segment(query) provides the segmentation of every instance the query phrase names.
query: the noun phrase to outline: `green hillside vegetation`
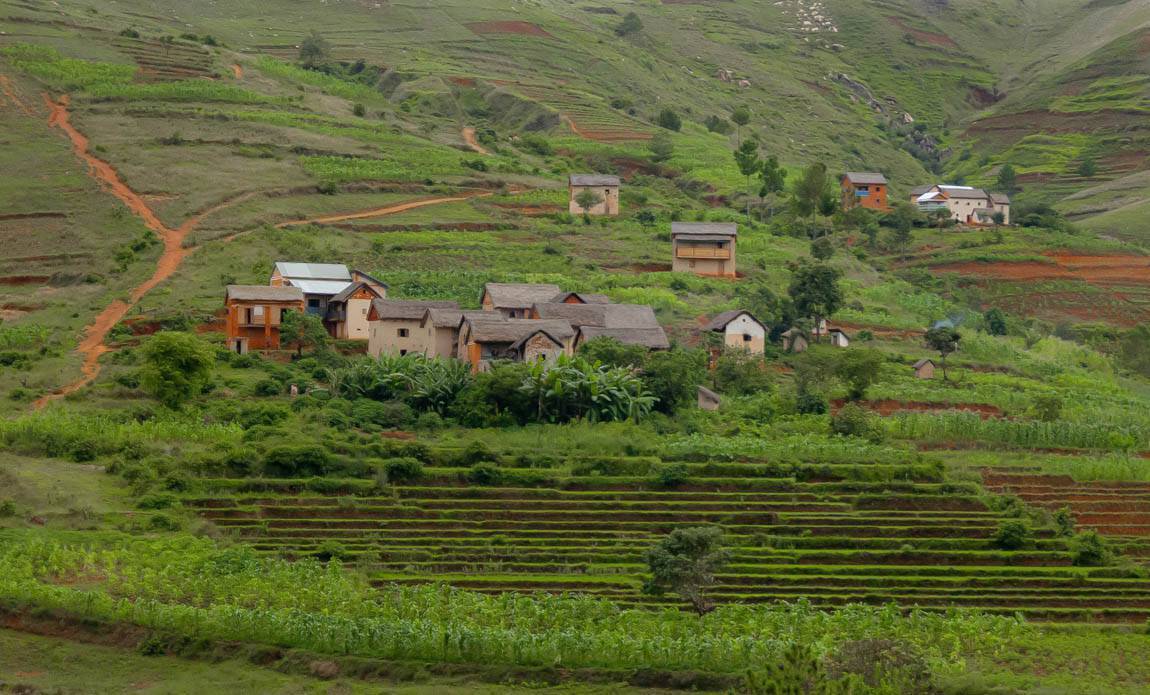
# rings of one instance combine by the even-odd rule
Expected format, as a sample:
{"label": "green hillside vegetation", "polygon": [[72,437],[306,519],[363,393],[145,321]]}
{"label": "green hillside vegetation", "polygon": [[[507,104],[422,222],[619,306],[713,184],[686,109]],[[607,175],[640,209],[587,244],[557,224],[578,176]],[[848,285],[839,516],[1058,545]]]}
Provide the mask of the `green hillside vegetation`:
{"label": "green hillside vegetation", "polygon": [[[212,3],[68,0],[56,5],[0,0],[0,171],[0,264],[0,566],[0,689],[223,691],[237,683],[268,692],[453,692],[763,692],[795,682],[852,692],[1143,692],[1149,679],[1142,656],[1149,613],[1150,267],[1139,216],[1146,205],[1147,9],[1140,3],[1053,0],[1040,8],[993,0],[565,4],[560,2],[312,3]],[[653,307],[674,346],[655,354],[600,339],[553,366],[500,364],[488,374],[417,356],[366,358],[363,343],[312,339],[270,355],[235,355],[223,347],[224,286],[266,283],[276,260],[343,263],[385,280],[392,298],[452,300],[474,310],[486,282],[538,282]],[[938,180],[1003,189],[1015,173],[1013,226],[959,227],[907,207],[909,188]],[[670,271],[673,221],[738,222],[738,278],[714,278]],[[652,549],[683,539],[716,539],[712,569],[679,583],[654,580]],[[771,332],[763,357],[723,349],[700,326],[728,309],[750,309]],[[620,174],[620,217],[569,215],[568,174]],[[890,214],[840,210],[837,176],[844,171],[880,171],[892,181]],[[779,334],[821,315],[851,335],[851,346],[784,353]],[[721,396],[719,411],[695,408],[698,385]],[[917,379],[911,366],[928,357],[940,366],[935,379]],[[761,173],[772,158],[786,178]]]}

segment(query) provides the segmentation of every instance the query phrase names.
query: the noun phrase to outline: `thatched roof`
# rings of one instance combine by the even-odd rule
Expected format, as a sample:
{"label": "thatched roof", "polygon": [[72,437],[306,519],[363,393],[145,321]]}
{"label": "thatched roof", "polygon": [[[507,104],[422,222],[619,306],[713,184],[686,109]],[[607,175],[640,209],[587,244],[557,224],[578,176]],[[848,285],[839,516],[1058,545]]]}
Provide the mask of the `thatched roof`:
{"label": "thatched roof", "polygon": [[883,174],[874,172],[848,172],[843,176],[850,182],[857,185],[886,185],[888,182]]}
{"label": "thatched roof", "polygon": [[618,187],[620,184],[619,176],[598,174],[573,174],[569,176],[569,183],[573,186],[589,186]]}
{"label": "thatched roof", "polygon": [[304,301],[304,294],[299,288],[290,286],[280,287],[261,285],[228,285],[226,289],[226,299],[234,301],[258,301],[279,303],[300,302]]}
{"label": "thatched roof", "polygon": [[929,364],[933,366],[934,364],[933,360],[929,358],[923,358],[914,363],[913,369],[917,370]]}
{"label": "thatched roof", "polygon": [[574,292],[563,292],[550,300],[549,303],[565,303],[571,298],[575,298],[585,304],[607,304],[612,303],[608,295],[601,294]]}
{"label": "thatched roof", "polygon": [[670,344],[664,331],[661,327],[647,328],[612,328],[585,326],[579,330],[584,342],[602,337],[615,339],[621,343],[629,345],[637,345],[652,349],[659,349],[664,350],[670,348]]}
{"label": "thatched roof", "polygon": [[753,321],[766,330],[766,326],[750,313],[750,312],[743,310],[731,310],[719,314],[710,321],[704,330],[720,332],[724,331],[729,324],[740,316],[746,315]]}
{"label": "thatched roof", "polygon": [[458,309],[458,304],[453,301],[427,300],[402,300],[376,299],[372,301],[371,312],[376,320],[404,320],[421,321],[428,309]]}
{"label": "thatched roof", "polygon": [[527,309],[539,302],[548,302],[553,298],[561,293],[561,288],[553,284],[492,283],[486,283],[485,288],[485,293],[490,299],[494,307],[498,309]]}
{"label": "thatched roof", "polygon": [[470,321],[471,330],[470,338],[477,343],[501,343],[512,344],[542,330],[558,342],[565,343],[576,334],[569,322],[558,320],[541,320],[519,319],[489,320],[480,318]]}
{"label": "thatched roof", "polygon": [[685,222],[672,222],[672,236],[707,237],[719,238],[728,237],[736,237],[738,228],[736,223],[707,223]]}

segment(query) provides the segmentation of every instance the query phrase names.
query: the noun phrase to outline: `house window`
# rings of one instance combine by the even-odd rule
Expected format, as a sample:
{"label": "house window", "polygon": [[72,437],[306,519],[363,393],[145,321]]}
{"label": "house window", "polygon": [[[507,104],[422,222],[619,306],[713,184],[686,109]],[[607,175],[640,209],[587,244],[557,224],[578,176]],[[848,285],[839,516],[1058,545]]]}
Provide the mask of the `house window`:
{"label": "house window", "polygon": [[744,333],[743,336],[743,341],[748,343],[752,341],[753,337],[749,334]]}
{"label": "house window", "polygon": [[406,356],[406,355],[408,352],[409,351],[405,349],[401,349],[399,352],[400,356]]}
{"label": "house window", "polygon": [[409,329],[405,328],[401,328],[396,331],[399,338],[405,338],[409,337]]}
{"label": "house window", "polygon": [[320,300],[317,298],[309,298],[308,301],[308,308],[319,308],[320,304]]}

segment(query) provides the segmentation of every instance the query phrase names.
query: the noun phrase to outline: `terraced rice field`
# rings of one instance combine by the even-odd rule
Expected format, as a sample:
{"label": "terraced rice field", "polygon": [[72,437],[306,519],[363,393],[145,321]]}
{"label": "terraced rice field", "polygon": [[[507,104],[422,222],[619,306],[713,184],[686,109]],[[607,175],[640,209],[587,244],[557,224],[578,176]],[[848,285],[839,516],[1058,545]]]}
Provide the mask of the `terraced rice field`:
{"label": "terraced rice field", "polygon": [[1005,613],[1020,611],[1036,619],[1066,621],[1143,622],[1150,616],[1150,584],[1107,568],[1075,568],[1065,540],[1039,529],[1033,549],[1010,552],[995,549],[991,539],[1002,520],[972,489],[931,483],[847,481],[830,476],[804,483],[792,478],[699,478],[675,490],[658,489],[648,478],[567,477],[543,487],[471,486],[459,481],[458,469],[429,469],[420,483],[393,487],[394,496],[349,496],[292,494],[299,485],[284,480],[276,493],[188,497],[184,505],[264,552],[290,556],[323,555],[335,547],[344,559],[366,569],[377,584],[442,581],[483,592],[525,591],[580,592],[604,596],[625,604],[674,603],[674,597],[644,595],[645,550],[675,526],[721,525],[734,552],[713,593],[719,602],[768,602],[808,598],[815,606],[895,602],[929,608],[970,607]]}
{"label": "terraced rice field", "polygon": [[1067,475],[1051,475],[991,469],[982,471],[985,486],[997,492],[1016,495],[1030,505],[1051,510],[1069,508],[1079,526],[1094,529],[1103,535],[1117,537],[1150,538],[1150,483],[1124,482],[1079,482]]}
{"label": "terraced rice field", "polygon": [[210,53],[199,47],[184,43],[165,42],[153,39],[135,39],[127,37],[121,37],[112,43],[117,49],[130,57],[139,67],[139,79],[146,81],[159,81],[188,79],[200,77],[207,78],[214,77],[213,60]]}

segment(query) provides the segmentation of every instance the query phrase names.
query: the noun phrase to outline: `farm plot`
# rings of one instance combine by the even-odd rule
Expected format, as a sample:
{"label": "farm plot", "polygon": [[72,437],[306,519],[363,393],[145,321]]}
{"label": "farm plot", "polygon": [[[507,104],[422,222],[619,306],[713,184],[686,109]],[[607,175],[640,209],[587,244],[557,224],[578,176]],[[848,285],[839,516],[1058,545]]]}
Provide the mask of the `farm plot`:
{"label": "farm plot", "polygon": [[170,42],[150,39],[119,37],[112,43],[117,49],[130,57],[139,67],[138,79],[145,81],[160,81],[215,77],[212,55],[201,47],[185,43]]}
{"label": "farm plot", "polygon": [[603,596],[624,604],[657,605],[674,602],[673,597],[648,595],[642,592],[646,549],[675,527],[720,525],[733,549],[730,563],[719,576],[713,597],[720,602],[774,602],[807,599],[817,606],[890,602],[933,609],[968,607],[1058,621],[1141,621],[1150,616],[1150,587],[1107,569],[1076,567],[1065,540],[1040,528],[1030,549],[1002,551],[991,541],[1004,519],[970,489],[928,483],[848,481],[831,467],[817,480],[753,477],[699,478],[673,489],[661,488],[646,477],[564,477],[548,479],[544,487],[502,485],[470,486],[461,480],[462,469],[428,469],[418,482],[394,486],[390,495],[341,496],[292,494],[300,486],[285,480],[278,493],[188,496],[185,506],[261,551],[291,557],[338,557],[367,570],[377,585],[442,582],[482,592],[576,592]]}
{"label": "farm plot", "polygon": [[649,126],[613,110],[599,97],[585,93],[564,91],[551,87],[518,83],[502,83],[526,97],[539,102],[559,112],[575,134],[586,139],[602,142],[621,142],[647,140],[653,136]]}
{"label": "farm plot", "polygon": [[982,471],[983,485],[997,492],[1016,495],[1030,505],[1053,511],[1064,508],[1070,509],[1077,525],[1095,530],[1107,536],[1143,538],[1150,538],[1150,483],[1107,481],[1080,482],[1067,475],[1057,475],[988,468]]}

